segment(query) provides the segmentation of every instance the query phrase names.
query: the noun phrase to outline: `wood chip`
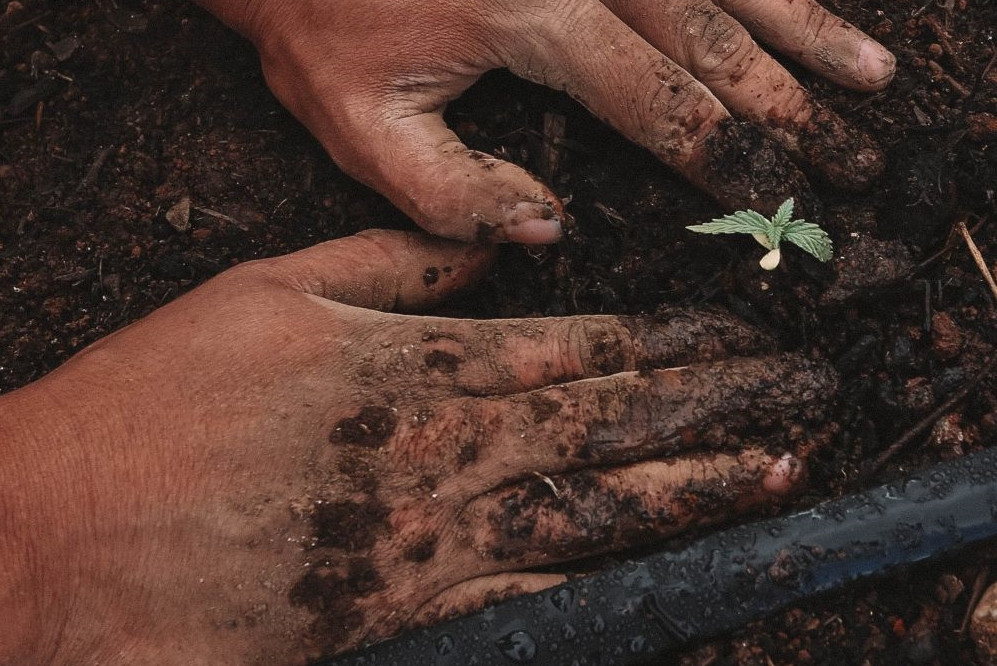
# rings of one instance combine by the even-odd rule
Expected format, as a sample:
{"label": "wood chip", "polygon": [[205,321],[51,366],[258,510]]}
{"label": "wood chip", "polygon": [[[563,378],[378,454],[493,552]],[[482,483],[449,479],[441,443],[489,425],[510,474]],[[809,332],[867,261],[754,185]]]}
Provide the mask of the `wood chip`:
{"label": "wood chip", "polygon": [[190,229],[190,222],[191,202],[189,197],[185,196],[177,203],[166,212],[165,216],[170,225],[179,232],[185,232]]}

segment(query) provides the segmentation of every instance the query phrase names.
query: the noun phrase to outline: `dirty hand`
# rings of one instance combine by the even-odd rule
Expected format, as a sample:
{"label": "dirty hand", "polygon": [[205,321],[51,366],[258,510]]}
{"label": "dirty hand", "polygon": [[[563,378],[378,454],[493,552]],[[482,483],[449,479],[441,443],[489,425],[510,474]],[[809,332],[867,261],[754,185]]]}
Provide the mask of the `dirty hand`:
{"label": "dirty hand", "polygon": [[882,171],[882,157],[871,141],[846,127],[840,118],[815,103],[804,88],[754,41],[753,37],[844,87],[867,92],[883,89],[893,76],[895,60],[881,45],[810,0],[532,0],[198,0],[257,44],[269,84],[277,96],[315,135],[342,169],[385,195],[427,231],[455,239],[549,243],[560,238],[563,209],[557,196],[521,168],[466,148],[442,121],[442,109],[489,69],[507,67],[521,77],[564,91],[730,208],[751,206],[769,215],[790,195],[806,208],[811,196],[805,179],[787,156],[842,187],[863,187]]}
{"label": "dirty hand", "polygon": [[554,319],[477,321],[410,316],[373,310],[424,308],[474,278],[488,263],[487,250],[399,232],[368,232],[279,258],[243,264],[81,353],[44,379],[0,399],[0,438],[5,450],[0,475],[0,664],[287,664],[482,606],[486,601],[555,584],[563,577],[523,570],[662,538],[692,524],[722,520],[785,495],[802,482],[802,458],[813,437],[807,428],[835,381],[824,364],[790,355],[749,358],[756,349],[772,350],[771,340],[717,314],[670,312],[652,320],[589,316]]}

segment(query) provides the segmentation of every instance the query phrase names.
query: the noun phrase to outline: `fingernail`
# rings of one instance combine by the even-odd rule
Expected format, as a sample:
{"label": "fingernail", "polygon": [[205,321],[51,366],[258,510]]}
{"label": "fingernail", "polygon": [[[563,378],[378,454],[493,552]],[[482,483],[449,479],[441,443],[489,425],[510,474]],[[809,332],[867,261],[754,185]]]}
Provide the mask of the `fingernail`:
{"label": "fingernail", "polygon": [[542,219],[530,219],[508,228],[505,233],[508,241],[526,244],[538,245],[556,243],[562,236],[562,229],[560,223],[557,219],[546,220]]}
{"label": "fingernail", "polygon": [[548,244],[556,242],[562,237],[563,233],[560,219],[551,205],[545,203],[531,202],[521,202],[514,206],[509,222],[504,228],[505,236],[508,241],[526,244]]}
{"label": "fingernail", "polygon": [[876,42],[870,39],[864,39],[860,46],[857,63],[858,70],[868,83],[886,85],[893,77],[895,73],[896,59],[893,54]]}

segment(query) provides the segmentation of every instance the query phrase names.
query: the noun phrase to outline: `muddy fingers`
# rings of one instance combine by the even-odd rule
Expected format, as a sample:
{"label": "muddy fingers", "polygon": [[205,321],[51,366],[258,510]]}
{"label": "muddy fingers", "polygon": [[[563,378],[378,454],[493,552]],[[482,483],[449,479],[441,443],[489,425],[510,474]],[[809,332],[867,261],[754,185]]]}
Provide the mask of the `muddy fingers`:
{"label": "muddy fingers", "polygon": [[[266,79],[278,97],[315,135],[342,169],[382,193],[430,233],[467,241],[550,243],[559,240],[567,215],[557,194],[519,166],[470,149],[445,124],[442,110],[487,71],[505,66],[524,78],[567,92],[597,115],[730,208],[753,207],[768,215],[789,196],[807,209],[811,189],[792,159],[841,187],[863,187],[879,174],[882,158],[872,143],[813,102],[801,85],[758,46],[753,35],[840,84],[864,91],[880,90],[892,77],[895,59],[867,36],[811,1],[687,0],[656,2],[649,0],[534,0],[455,0],[446,3],[391,1],[306,0],[247,4],[256,15],[241,18],[230,0],[201,0],[248,34],[260,48]],[[731,116],[752,126],[737,125]]]}
{"label": "muddy fingers", "polygon": [[381,334],[371,341],[370,362],[365,374],[380,376],[404,374],[399,380],[444,395],[498,396],[521,392],[566,382],[634,370],[689,365],[772,350],[774,342],[762,332],[720,312],[702,308],[671,308],[651,317],[584,316],[560,318],[479,321],[420,318],[385,317]]}
{"label": "muddy fingers", "polygon": [[[883,167],[882,154],[868,136],[851,128],[835,114],[820,106],[789,72],[762,49],[743,24],[707,0],[690,0],[674,3],[663,3],[646,0],[604,0],[605,4],[652,44],[708,87],[735,117],[754,123],[798,160],[808,172],[820,174],[839,187],[862,188],[879,175]],[[740,8],[749,3],[732,1],[725,4]],[[783,12],[788,6],[777,5],[774,11]],[[793,39],[782,36],[780,43],[785,44]],[[846,30],[843,39],[853,34]]]}
{"label": "muddy fingers", "polygon": [[894,75],[896,58],[883,47],[854,26],[832,15],[813,0],[717,0],[717,4],[739,18],[769,44],[840,85],[858,90],[869,91],[880,90],[888,84]]}
{"label": "muddy fingers", "polygon": [[[419,599],[423,621],[471,609],[531,583],[514,579],[481,578],[657,540],[696,524],[722,520],[778,499],[794,489],[803,479],[801,461],[786,452],[804,451],[815,436],[815,424],[836,384],[833,371],[825,364],[793,354],[757,358],[735,358],[668,369],[619,372],[510,395],[425,400],[393,409],[367,407],[338,422],[330,437],[329,462],[304,512],[311,531],[306,571],[292,590],[292,604],[314,615],[314,636],[327,652],[391,635],[413,620],[399,609],[403,600]],[[672,334],[681,340],[693,328],[684,316],[672,313]],[[731,328],[721,318],[704,327]]]}
{"label": "muddy fingers", "polygon": [[[729,207],[751,207],[764,211],[774,210],[788,196],[804,202],[813,198],[808,183],[782,148],[756,131],[751,136],[753,151],[766,153],[766,159],[753,160],[748,171],[728,154],[722,144],[730,141],[733,119],[707,83],[699,81],[670,56],[649,43],[599,2],[579,2],[568,17],[559,13],[544,15],[531,30],[524,31],[508,56],[510,69],[522,77],[564,90],[635,143],[646,147],[664,162]],[[749,128],[738,128],[738,138],[751,133]]]}
{"label": "muddy fingers", "polygon": [[770,443],[790,448],[801,434],[785,425],[795,418],[805,420],[820,414],[824,400],[834,389],[834,373],[824,364],[793,355],[755,359],[735,359],[715,363],[642,373],[628,372],[606,377],[583,380],[504,398],[462,399],[440,402],[423,419],[402,416],[396,436],[387,445],[390,455],[404,461],[404,466],[435,479],[434,491],[442,500],[459,502],[506,484],[541,474],[549,476],[588,467],[623,464],[702,448],[739,450],[744,433],[768,433]]}
{"label": "muddy fingers", "polygon": [[692,525],[714,524],[787,494],[802,478],[802,463],[792,456],[769,455],[754,448],[738,454],[711,454],[666,461],[653,461],[615,469],[586,471],[560,476],[538,478],[476,498],[463,513],[462,519],[477,527],[472,545],[474,566],[486,571],[524,568],[594,555],[613,549],[650,543],[678,533]]}
{"label": "muddy fingers", "polygon": [[[347,142],[360,141],[366,145],[357,151],[364,158],[347,166],[352,175],[381,191],[423,228],[434,234],[470,242],[517,242],[531,244],[553,243],[561,238],[564,213],[561,201],[551,190],[522,168],[488,154],[468,149],[445,125],[439,111],[440,99],[432,109],[408,115],[400,108],[386,118],[365,115],[355,119],[360,131],[355,136],[339,138],[328,146],[333,155]],[[369,136],[379,136],[378,142],[367,142]],[[390,108],[390,99],[383,103]]]}

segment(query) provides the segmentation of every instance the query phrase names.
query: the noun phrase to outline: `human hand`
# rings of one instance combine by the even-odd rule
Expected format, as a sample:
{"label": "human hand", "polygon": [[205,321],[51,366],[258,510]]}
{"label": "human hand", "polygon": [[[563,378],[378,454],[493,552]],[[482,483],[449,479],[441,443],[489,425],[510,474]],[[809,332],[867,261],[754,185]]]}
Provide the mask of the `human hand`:
{"label": "human hand", "polygon": [[833,374],[821,363],[791,355],[745,358],[773,346],[764,336],[718,314],[670,312],[652,320],[605,316],[485,321],[406,316],[363,308],[423,308],[473,279],[487,264],[487,250],[398,232],[369,232],[283,257],[241,265],[81,353],[44,379],[0,399],[0,439],[6,448],[0,479],[0,611],[5,619],[0,664],[288,664],[479,607],[501,596],[544,588],[564,579],[523,570],[659,539],[693,525],[722,520],[778,499],[802,483],[802,459],[813,437],[807,425],[834,386]]}
{"label": "human hand", "polygon": [[751,207],[770,215],[790,195],[806,209],[812,200],[807,182],[789,157],[841,187],[862,188],[882,171],[882,156],[870,139],[849,129],[838,116],[816,104],[804,88],[754,42],[752,35],[836,83],[860,91],[878,91],[891,80],[896,60],[881,45],[809,0],[683,0],[674,3],[651,0],[537,0],[530,2],[503,0],[199,0],[253,40],[259,49],[266,77],[277,97],[309,128],[343,170],[382,193],[430,233],[457,239],[548,243],[561,236],[562,204],[550,189],[521,168],[466,148],[442,121],[442,109],[489,69],[507,67],[521,77],[563,90],[636,143],[642,145],[730,209]]}

